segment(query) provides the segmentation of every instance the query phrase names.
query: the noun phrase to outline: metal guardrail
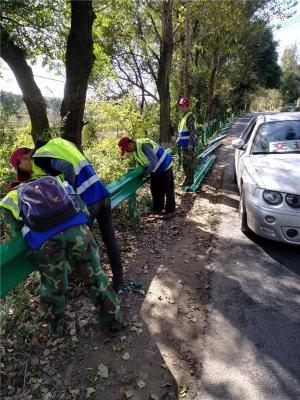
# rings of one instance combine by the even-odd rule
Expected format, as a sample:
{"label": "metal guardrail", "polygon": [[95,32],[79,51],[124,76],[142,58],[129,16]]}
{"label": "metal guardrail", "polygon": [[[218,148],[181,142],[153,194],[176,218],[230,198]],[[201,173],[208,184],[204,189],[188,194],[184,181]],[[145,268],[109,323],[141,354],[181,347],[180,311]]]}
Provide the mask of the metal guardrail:
{"label": "metal guardrail", "polygon": [[[216,156],[210,156],[210,154],[218,148],[222,144],[221,140],[226,137],[226,133],[233,123],[231,122],[226,118],[226,119],[214,121],[212,124],[203,131],[203,139],[204,145],[209,146],[196,157],[201,160],[200,163],[196,169],[194,175],[194,180],[193,184],[189,187],[183,187],[182,189],[185,191],[189,190],[194,192],[198,189],[209,170],[216,160]],[[234,115],[231,115],[229,120],[233,120]]]}
{"label": "metal guardrail", "polygon": [[[36,263],[21,234],[20,233],[17,237],[0,245],[0,298],[4,297],[7,293],[28,277],[28,275],[37,269]],[[143,177],[144,167],[139,167],[129,171],[127,174],[107,186],[111,194],[111,200],[112,208],[116,207],[125,200],[128,200],[129,216],[131,218],[136,217],[136,191],[145,184]],[[205,144],[210,146],[198,156],[202,160],[195,172],[194,182],[190,189],[195,192],[202,182],[205,176],[217,157],[208,155],[221,145],[220,140],[225,137],[224,132],[232,125],[228,123],[224,126],[225,121],[216,121],[204,131]],[[214,138],[211,138],[219,132],[222,134]],[[208,137],[213,139],[207,141]],[[172,148],[167,150],[171,152]]]}
{"label": "metal guardrail", "polygon": [[[37,269],[37,264],[20,232],[17,237],[0,245],[0,297],[2,298],[10,291],[29,276],[33,272]],[[136,216],[136,193],[138,189],[144,185],[143,175],[144,169],[143,167],[138,167],[130,171],[119,179],[111,183],[107,187],[111,194],[112,209],[116,207],[124,201],[128,200],[129,215],[130,219]]]}
{"label": "metal guardrail", "polygon": [[198,159],[202,158],[203,160],[206,157],[216,149],[222,144],[220,141],[217,142],[211,145],[203,152],[198,155]]}
{"label": "metal guardrail", "polygon": [[198,189],[209,170],[214,163],[216,159],[216,156],[212,155],[214,156],[207,156],[195,171],[194,180],[194,184],[190,187],[191,191],[195,192]]}

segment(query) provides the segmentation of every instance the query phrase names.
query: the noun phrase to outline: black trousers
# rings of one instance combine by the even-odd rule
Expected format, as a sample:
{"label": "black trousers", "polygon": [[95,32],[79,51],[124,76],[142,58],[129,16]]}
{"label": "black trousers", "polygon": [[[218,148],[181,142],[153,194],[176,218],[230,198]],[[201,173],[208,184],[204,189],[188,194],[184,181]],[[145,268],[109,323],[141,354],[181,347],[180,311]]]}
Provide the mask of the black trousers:
{"label": "black trousers", "polygon": [[118,242],[116,238],[113,224],[112,215],[111,203],[110,196],[107,196],[98,202],[88,206],[88,209],[93,220],[96,218],[100,228],[102,239],[106,247],[113,275],[113,286],[116,293],[123,282],[123,271],[120,250]]}
{"label": "black trousers", "polygon": [[160,212],[164,209],[166,213],[171,213],[175,211],[175,203],[174,184],[173,171],[171,167],[170,169],[164,172],[160,176],[152,173],[150,175],[150,186],[152,195],[153,203],[153,211]]}

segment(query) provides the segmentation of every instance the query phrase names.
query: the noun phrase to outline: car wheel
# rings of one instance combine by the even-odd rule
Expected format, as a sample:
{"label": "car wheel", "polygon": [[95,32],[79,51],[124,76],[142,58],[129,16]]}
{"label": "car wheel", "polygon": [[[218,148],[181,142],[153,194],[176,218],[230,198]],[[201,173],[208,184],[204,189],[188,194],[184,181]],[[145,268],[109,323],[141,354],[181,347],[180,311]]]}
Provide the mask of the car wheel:
{"label": "car wheel", "polygon": [[240,228],[242,232],[249,232],[249,228],[247,222],[247,216],[245,204],[244,193],[242,186],[241,188],[241,192],[240,197],[239,208],[240,224]]}

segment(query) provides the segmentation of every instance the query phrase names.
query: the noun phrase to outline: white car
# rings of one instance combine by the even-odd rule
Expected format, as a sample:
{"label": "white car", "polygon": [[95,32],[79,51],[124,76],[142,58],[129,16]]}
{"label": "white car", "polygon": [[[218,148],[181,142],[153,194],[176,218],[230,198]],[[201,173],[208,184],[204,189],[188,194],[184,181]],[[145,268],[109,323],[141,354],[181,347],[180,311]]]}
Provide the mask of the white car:
{"label": "white car", "polygon": [[233,140],[232,144],[235,149],[235,172],[240,195],[240,222],[241,230],[245,232],[250,228],[255,233],[266,238],[292,244],[300,244],[300,113],[283,113],[254,116],[240,138]]}

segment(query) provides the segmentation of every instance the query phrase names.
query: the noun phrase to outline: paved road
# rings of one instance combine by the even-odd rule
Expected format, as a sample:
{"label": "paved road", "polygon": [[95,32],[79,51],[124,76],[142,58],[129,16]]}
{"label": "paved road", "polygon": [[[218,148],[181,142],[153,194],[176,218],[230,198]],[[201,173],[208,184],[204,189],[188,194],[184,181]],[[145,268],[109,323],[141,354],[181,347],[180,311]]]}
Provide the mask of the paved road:
{"label": "paved road", "polygon": [[233,154],[230,144],[232,138],[244,129],[249,120],[249,116],[238,121],[233,128],[231,138],[227,138],[221,151],[219,165],[224,168],[223,188],[219,191],[219,199],[215,205],[220,217],[220,223],[217,229],[213,252],[211,258],[213,272],[211,282],[211,301],[208,314],[208,330],[206,336],[206,346],[201,385],[197,400],[300,400],[300,253],[298,248],[278,244],[260,239],[253,234],[247,237],[240,232],[238,214],[238,195],[231,179],[232,173],[230,166]]}

